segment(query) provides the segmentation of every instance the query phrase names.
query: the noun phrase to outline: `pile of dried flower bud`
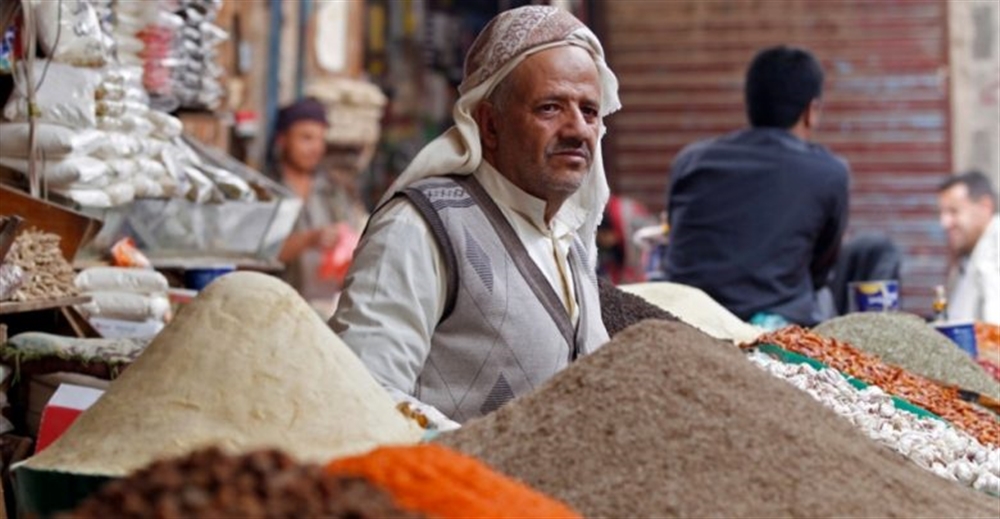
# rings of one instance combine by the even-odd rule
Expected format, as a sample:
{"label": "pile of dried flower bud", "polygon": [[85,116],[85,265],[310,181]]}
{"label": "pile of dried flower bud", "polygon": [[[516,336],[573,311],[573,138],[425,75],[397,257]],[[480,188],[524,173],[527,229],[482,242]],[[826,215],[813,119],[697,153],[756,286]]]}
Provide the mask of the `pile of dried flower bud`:
{"label": "pile of dried flower bud", "polygon": [[904,455],[918,465],[940,476],[1000,496],[1000,449],[982,444],[965,432],[949,426],[946,422],[932,418],[922,417],[896,408],[891,396],[874,385],[860,390],[851,385],[841,373],[832,369],[817,370],[806,364],[792,364],[781,362],[757,350],[749,354],[749,359],[769,373],[808,393],[827,407],[848,420],[871,438]]}

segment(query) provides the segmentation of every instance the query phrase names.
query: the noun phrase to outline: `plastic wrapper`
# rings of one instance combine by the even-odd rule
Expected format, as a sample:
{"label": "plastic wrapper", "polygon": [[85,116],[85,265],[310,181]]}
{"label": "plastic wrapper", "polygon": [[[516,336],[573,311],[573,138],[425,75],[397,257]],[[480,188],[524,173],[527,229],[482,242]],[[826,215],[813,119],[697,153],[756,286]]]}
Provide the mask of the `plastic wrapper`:
{"label": "plastic wrapper", "polygon": [[[64,186],[75,183],[82,184],[89,184],[100,183],[102,178],[108,178],[111,172],[107,164],[100,160],[86,156],[74,156],[55,161],[43,161],[38,169],[41,173],[41,177],[49,186]],[[28,160],[0,157],[0,164],[26,175],[28,174]]]}
{"label": "plastic wrapper", "polygon": [[7,263],[0,264],[0,301],[6,301],[11,298],[16,291],[22,286],[26,278],[25,272],[19,266]]}
{"label": "plastic wrapper", "polygon": [[131,183],[118,182],[101,188],[84,188],[80,187],[62,188],[54,188],[50,190],[83,207],[100,208],[108,208],[123,205],[135,199],[135,190]]}
{"label": "plastic wrapper", "polygon": [[76,287],[83,292],[106,291],[128,292],[142,294],[165,293],[169,287],[167,279],[160,273],[154,270],[148,269],[121,267],[93,267],[81,271],[74,280]]}
{"label": "plastic wrapper", "polygon": [[143,145],[138,138],[128,134],[117,132],[104,132],[105,137],[103,141],[93,150],[92,155],[96,157],[106,159],[131,157],[140,154],[143,150]]}
{"label": "plastic wrapper", "polygon": [[82,66],[95,67],[102,66],[108,62],[112,41],[104,32],[93,6],[86,0],[32,0],[36,11],[37,21],[38,41],[43,51],[49,58],[59,62]]}
{"label": "plastic wrapper", "polygon": [[79,311],[87,317],[102,317],[135,321],[145,321],[149,319],[164,321],[170,312],[170,303],[165,294],[140,294],[128,292],[106,291],[97,291],[88,293],[91,298],[90,302],[75,306]]}
{"label": "plastic wrapper", "polygon": [[189,182],[189,186],[185,193],[185,198],[193,202],[200,203],[222,203],[225,199],[225,195],[216,186],[214,182],[200,170],[193,166],[185,166],[183,169],[184,175]]}
{"label": "plastic wrapper", "polygon": [[147,257],[137,248],[133,238],[126,237],[119,240],[112,245],[110,251],[113,265],[120,267],[141,268],[149,269],[153,267]]}
{"label": "plastic wrapper", "polygon": [[[36,87],[35,104],[38,110],[36,121],[57,124],[75,128],[94,128],[96,124],[95,90],[101,79],[101,74],[95,70],[76,67],[60,63],[37,60],[34,65],[33,74]],[[15,67],[15,88],[4,109],[4,117],[10,121],[28,121],[29,117],[26,94],[27,82],[26,70],[27,62],[19,62],[19,66]]]}
{"label": "plastic wrapper", "polygon": [[[105,137],[103,132],[91,129],[77,130],[58,125],[42,123],[35,126],[35,138],[36,148],[45,159],[57,159],[72,155],[86,155],[97,149],[102,143]],[[29,123],[25,122],[16,123],[0,123],[0,157],[28,158],[29,153]]]}
{"label": "plastic wrapper", "polygon": [[166,168],[161,161],[145,157],[141,157],[136,159],[139,177],[141,176],[158,179],[167,176]]}
{"label": "plastic wrapper", "polygon": [[246,181],[234,174],[224,169],[205,164],[201,164],[197,168],[208,177],[222,193],[227,199],[247,202],[256,200],[256,196],[254,191]]}
{"label": "plastic wrapper", "polygon": [[170,115],[152,109],[147,115],[148,119],[154,124],[155,129],[152,133],[153,137],[164,139],[171,139],[180,136],[183,130],[183,124],[180,119]]}
{"label": "plastic wrapper", "polygon": [[139,164],[137,160],[126,158],[117,158],[115,159],[108,159],[107,164],[116,180],[125,180],[130,179],[139,173]]}

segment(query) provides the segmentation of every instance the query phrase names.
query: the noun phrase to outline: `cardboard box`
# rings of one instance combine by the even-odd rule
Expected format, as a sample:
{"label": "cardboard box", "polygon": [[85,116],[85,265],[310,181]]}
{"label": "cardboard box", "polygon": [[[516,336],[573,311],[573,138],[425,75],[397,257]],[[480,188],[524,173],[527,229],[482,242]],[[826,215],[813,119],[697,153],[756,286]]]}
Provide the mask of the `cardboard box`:
{"label": "cardboard box", "polygon": [[92,405],[103,395],[104,391],[97,389],[69,384],[61,384],[51,398],[42,413],[35,454],[42,451],[64,433],[77,418],[81,414]]}

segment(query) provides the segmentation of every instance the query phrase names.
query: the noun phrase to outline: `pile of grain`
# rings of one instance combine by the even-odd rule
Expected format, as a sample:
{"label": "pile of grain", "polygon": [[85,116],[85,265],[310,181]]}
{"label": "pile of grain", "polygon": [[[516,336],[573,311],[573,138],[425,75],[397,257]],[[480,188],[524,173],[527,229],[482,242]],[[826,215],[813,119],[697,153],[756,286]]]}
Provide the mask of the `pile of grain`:
{"label": "pile of grain", "polygon": [[387,493],[364,479],[329,475],[319,466],[297,464],[289,457],[277,451],[260,451],[238,457],[227,456],[216,448],[193,453],[183,458],[157,462],[127,478],[113,481],[79,505],[66,519],[217,517],[264,518],[318,517],[361,519],[389,517],[418,518],[420,514],[400,510]]}
{"label": "pile of grain", "polygon": [[650,303],[639,296],[623,291],[607,280],[599,277],[599,292],[601,307],[602,320],[610,337],[614,337],[620,331],[645,319],[655,319],[671,321],[678,321],[677,317],[670,313]]}
{"label": "pile of grain", "polygon": [[1000,400],[1000,384],[948,338],[924,322],[920,317],[910,314],[890,312],[856,313],[833,319],[815,327],[813,331],[819,335],[840,340],[881,358],[887,363],[897,365],[917,374],[984,394]]}
{"label": "pile of grain", "polygon": [[804,393],[756,368],[739,352],[683,323],[647,321],[622,332],[609,344],[560,373],[539,390],[439,438],[442,443],[482,459],[499,470],[517,478],[592,517],[819,516],[996,516],[997,502],[984,494],[936,478],[862,436],[850,425]]}

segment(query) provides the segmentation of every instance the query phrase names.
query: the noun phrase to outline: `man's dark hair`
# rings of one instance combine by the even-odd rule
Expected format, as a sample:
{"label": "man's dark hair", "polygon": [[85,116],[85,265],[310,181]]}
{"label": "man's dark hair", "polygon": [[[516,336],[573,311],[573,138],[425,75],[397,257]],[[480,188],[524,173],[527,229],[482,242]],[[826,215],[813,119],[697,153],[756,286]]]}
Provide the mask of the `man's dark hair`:
{"label": "man's dark hair", "polygon": [[989,199],[993,206],[994,212],[998,212],[998,196],[989,179],[985,174],[979,171],[969,171],[964,173],[953,175],[945,179],[939,186],[939,193],[948,190],[957,185],[963,185],[967,188],[969,200],[978,201],[985,197]]}
{"label": "man's dark hair", "polygon": [[745,101],[748,119],[753,127],[774,127],[788,129],[795,125],[812,101],[821,97],[824,74],[818,61],[806,50],[784,46],[778,46],[762,50],[754,58],[747,71],[744,89]]}

